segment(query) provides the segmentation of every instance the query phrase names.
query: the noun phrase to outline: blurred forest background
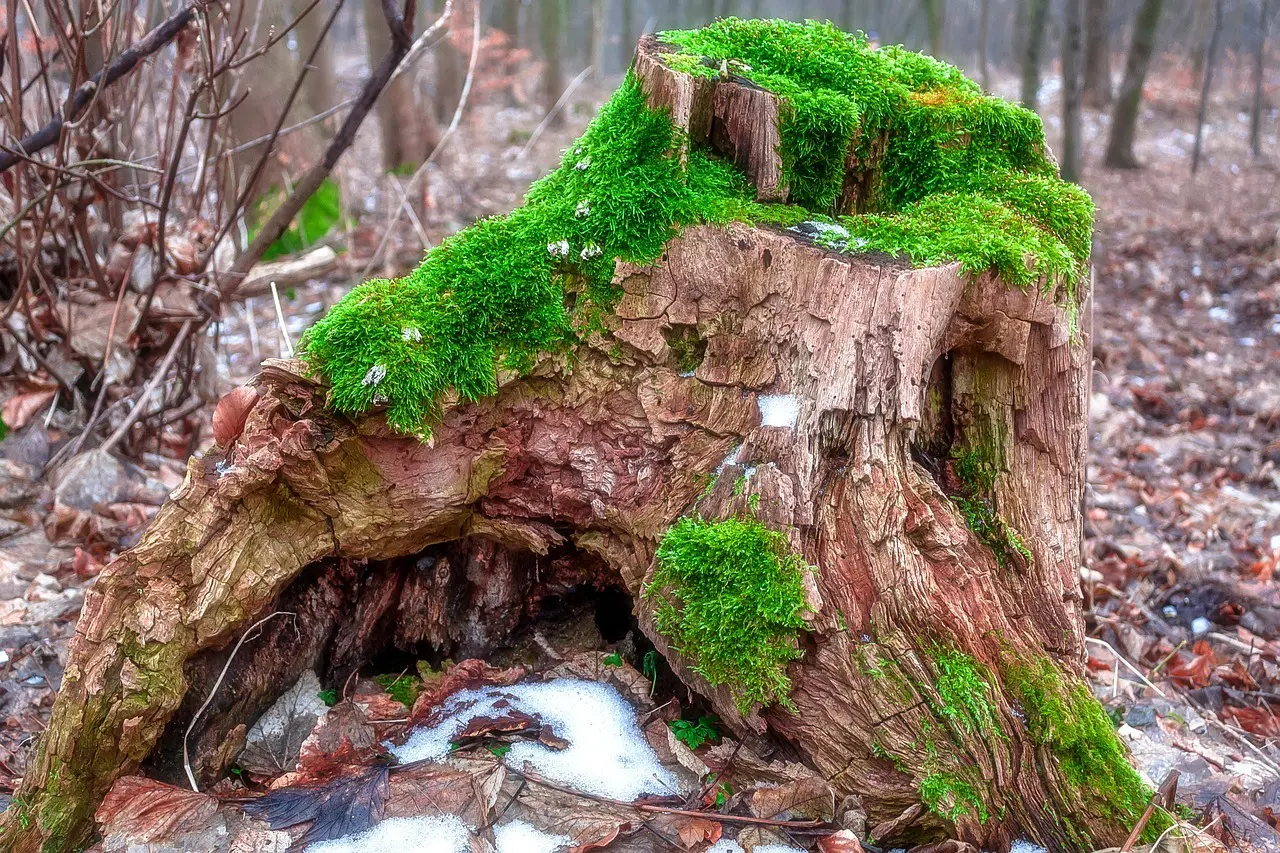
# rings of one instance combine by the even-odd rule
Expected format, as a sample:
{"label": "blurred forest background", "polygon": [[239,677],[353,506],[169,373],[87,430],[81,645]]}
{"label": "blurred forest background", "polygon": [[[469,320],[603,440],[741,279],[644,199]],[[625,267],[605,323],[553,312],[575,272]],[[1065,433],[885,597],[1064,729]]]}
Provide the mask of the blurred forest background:
{"label": "blurred forest background", "polygon": [[[521,0],[386,2],[375,0],[0,0],[0,671],[0,793],[22,775],[32,736],[44,726],[85,589],[111,555],[133,543],[185,471],[186,458],[218,436],[211,406],[268,358],[291,355],[303,331],[352,286],[371,277],[404,274],[434,244],[478,218],[508,211],[581,131],[624,74],[641,33],[699,26],[724,15],[827,19],[879,42],[927,51],[959,66],[988,90],[1039,111],[1064,173],[1088,187],[1098,205],[1095,245],[1093,444],[1087,500],[1088,565],[1082,570],[1100,679],[1131,678],[1117,654],[1169,691],[1159,702],[1115,689],[1116,720],[1129,722],[1140,759],[1182,767],[1203,790],[1203,808],[1231,816],[1237,832],[1274,833],[1280,759],[1280,599],[1273,577],[1280,550],[1280,184],[1277,180],[1280,56],[1274,46],[1280,0]],[[1220,772],[1247,759],[1254,775]]]}

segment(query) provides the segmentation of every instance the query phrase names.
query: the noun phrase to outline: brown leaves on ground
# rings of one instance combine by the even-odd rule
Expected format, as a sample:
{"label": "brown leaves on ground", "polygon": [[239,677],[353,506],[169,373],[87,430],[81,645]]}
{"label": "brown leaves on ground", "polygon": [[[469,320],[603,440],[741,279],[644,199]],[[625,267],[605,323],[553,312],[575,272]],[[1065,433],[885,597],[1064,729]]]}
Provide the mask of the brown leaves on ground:
{"label": "brown leaves on ground", "polygon": [[159,842],[198,831],[205,826],[218,810],[220,802],[212,796],[176,787],[139,776],[126,776],[116,781],[97,810],[95,817],[105,837],[120,836],[136,843]]}

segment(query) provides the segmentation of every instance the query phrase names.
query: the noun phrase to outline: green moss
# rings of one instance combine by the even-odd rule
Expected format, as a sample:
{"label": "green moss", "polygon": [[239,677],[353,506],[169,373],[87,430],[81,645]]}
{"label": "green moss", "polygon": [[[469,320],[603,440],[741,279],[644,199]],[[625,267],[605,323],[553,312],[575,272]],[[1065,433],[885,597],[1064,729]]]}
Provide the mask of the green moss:
{"label": "green moss", "polygon": [[400,431],[427,433],[446,399],[475,400],[495,393],[497,369],[526,370],[541,353],[568,348],[583,330],[595,328],[621,295],[612,282],[615,259],[641,264],[653,262],[681,226],[699,222],[762,221],[792,222],[805,212],[757,204],[744,176],[730,165],[697,150],[688,151],[687,166],[675,154],[679,140],[667,115],[647,109],[639,83],[630,75],[555,171],[531,187],[524,205],[508,215],[483,219],[434,248],[415,271],[399,280],[374,280],[358,286],[307,333],[302,344],[302,358],[332,383],[328,403],[339,412],[354,414],[385,404],[389,424]]}
{"label": "green moss", "polygon": [[946,649],[935,652],[932,658],[935,679],[934,684],[941,703],[936,709],[938,715],[965,733],[998,733],[995,715],[995,707],[991,699],[991,679],[988,669],[971,656],[958,651]]}
{"label": "green moss", "polygon": [[732,519],[714,522],[688,516],[678,521],[665,535],[657,551],[657,569],[643,596],[656,601],[655,615],[658,629],[690,663],[695,671],[713,685],[727,685],[744,715],[753,705],[776,703],[794,711],[788,696],[791,686],[786,670],[788,662],[801,656],[796,644],[796,632],[806,627],[804,616],[807,608],[802,574],[812,569],[790,551],[785,536],[753,520]]}
{"label": "green moss", "polygon": [[829,24],[725,19],[703,29],[663,34],[677,51],[665,57],[674,68],[701,76],[741,75],[781,96],[780,154],[793,205],[759,205],[748,179],[731,164],[695,147],[676,157],[685,143],[665,113],[647,109],[639,82],[630,75],[553,173],[532,186],[523,205],[507,215],[481,220],[433,249],[415,271],[398,280],[373,280],[357,287],[306,334],[300,352],[311,368],[330,382],[329,405],[352,416],[381,405],[392,428],[426,437],[444,405],[493,395],[499,370],[527,371],[544,353],[570,350],[589,331],[600,329],[620,295],[612,280],[616,260],[652,264],[679,229],[697,223],[749,222],[788,225],[834,213],[849,167],[856,170],[859,215],[840,220],[851,236],[832,248],[902,254],[919,264],[958,261],[969,274],[994,268],[1009,284],[1026,287],[1039,278],[1071,287],[1085,269],[1092,226],[1092,204],[1082,190],[1058,180],[1045,151],[1042,126],[1034,113],[988,96],[952,66],[896,47],[873,49],[862,36],[845,34]]}
{"label": "green moss", "polygon": [[385,674],[375,676],[374,681],[385,690],[394,699],[407,707],[411,708],[423,688],[423,682],[414,676]]}
{"label": "green moss", "polygon": [[859,209],[873,214],[840,219],[852,235],[837,248],[903,254],[919,265],[958,260],[969,274],[993,268],[1010,284],[1026,287],[1041,278],[1070,287],[1081,275],[1090,252],[1093,204],[1081,188],[1058,179],[1046,152],[1042,124],[1034,112],[984,94],[955,67],[898,47],[873,49],[864,38],[818,22],[746,21],[728,18],[700,30],[662,33],[662,39],[700,60],[680,60],[679,68],[707,68],[700,58],[741,61],[731,70],[779,96],[781,101],[780,154],[792,201],[820,212],[834,213],[849,161],[868,178],[869,195],[859,200]]}
{"label": "green moss", "polygon": [[981,822],[985,823],[988,818],[988,810],[973,785],[955,774],[936,772],[926,775],[920,782],[920,800],[934,813],[950,821],[955,822],[970,812]]}
{"label": "green moss", "polygon": [[[1002,667],[1003,680],[1021,707],[1027,729],[1033,739],[1053,753],[1066,780],[1075,787],[1105,815],[1127,826],[1134,825],[1151,800],[1152,792],[1129,763],[1126,751],[1101,705],[1083,683],[1068,683],[1055,665],[1046,658],[1035,662],[1013,662]],[[1146,832],[1153,837],[1169,826],[1168,816],[1157,812],[1148,824]],[[1082,838],[1092,840],[1091,827],[1079,827],[1074,829]]]}
{"label": "green moss", "polygon": [[955,449],[952,458],[953,469],[963,491],[950,497],[971,531],[992,553],[999,567],[1004,568],[1013,564],[1013,555],[1018,553],[1028,566],[1033,562],[1034,557],[1021,534],[1000,516],[996,510],[994,488],[998,466],[993,450]]}

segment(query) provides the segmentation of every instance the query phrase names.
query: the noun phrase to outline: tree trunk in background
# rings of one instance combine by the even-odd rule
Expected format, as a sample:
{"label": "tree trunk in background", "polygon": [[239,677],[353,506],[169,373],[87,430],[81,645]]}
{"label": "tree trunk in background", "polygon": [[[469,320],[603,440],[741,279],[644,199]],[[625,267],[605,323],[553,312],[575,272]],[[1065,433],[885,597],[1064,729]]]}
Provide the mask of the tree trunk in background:
{"label": "tree trunk in background", "polygon": [[[305,106],[311,115],[320,113],[337,103],[336,80],[333,64],[333,47],[334,33],[330,32],[315,57],[304,84]],[[297,52],[301,60],[305,59],[319,39],[325,21],[331,9],[332,0],[323,0],[301,19],[297,28]],[[291,0],[290,6],[293,17],[302,14],[309,4],[308,0]]]}
{"label": "tree trunk in background", "polygon": [[1197,115],[1197,123],[1191,168],[1193,174],[1197,173],[1202,152],[1203,133],[1206,116],[1223,24],[1223,8],[1224,0],[1215,0],[1213,25],[1206,53],[1201,93]]}
{"label": "tree trunk in background", "polygon": [[[403,97],[402,80],[412,74],[403,74],[400,79],[386,88],[378,99],[375,109],[380,133],[382,152],[382,167],[384,171],[394,171],[405,161],[401,151],[401,140],[397,120],[397,97]],[[363,4],[367,55],[370,67],[376,67],[390,48],[390,36],[380,4],[371,0],[366,0]],[[393,87],[401,90],[400,95],[392,91]]]}
{"label": "tree trunk in background", "polygon": [[[433,49],[436,66],[435,95],[431,102],[436,121],[443,126],[450,122],[459,102],[466,72],[467,59],[459,48],[454,38],[457,27],[453,25],[445,38]],[[434,0],[433,4],[436,15],[442,12],[445,0]],[[453,23],[461,23],[467,19],[455,10]],[[414,159],[415,164],[426,157],[424,153],[421,158]]]}
{"label": "tree trunk in background", "polygon": [[926,18],[930,51],[933,56],[941,59],[942,53],[942,45],[945,20],[945,0],[921,0]]}
{"label": "tree trunk in background", "polygon": [[604,66],[606,54],[605,48],[609,7],[607,0],[591,0],[591,37],[589,51],[589,60],[592,66],[591,82],[599,86],[605,74]]}
{"label": "tree trunk in background", "polygon": [[[858,12],[856,0],[842,0],[840,7],[840,25],[843,30],[851,33],[860,27],[861,23],[858,19]],[[754,9],[752,15],[754,18]]]}
{"label": "tree trunk in background", "polygon": [[519,29],[521,0],[499,0],[497,17],[494,25],[509,36],[512,45],[517,45],[519,41]]}
{"label": "tree trunk in background", "polygon": [[1205,66],[1207,47],[1211,34],[1213,15],[1213,11],[1215,0],[1193,0],[1193,15],[1190,35],[1192,66],[1193,73],[1198,78],[1202,78]]}
{"label": "tree trunk in background", "polygon": [[[243,102],[228,114],[227,121],[236,144],[270,135],[287,101],[295,79],[300,70],[300,61],[295,60],[285,44],[280,43],[241,69],[240,89],[247,92]],[[282,137],[250,193],[251,200],[271,187],[284,187],[287,182],[286,170],[317,161],[324,146],[324,129],[314,124]],[[263,3],[256,33],[250,32],[250,39],[264,40],[270,28],[281,29],[289,20],[289,4]],[[233,160],[236,172],[245,180],[262,152],[258,147],[237,155]],[[289,115],[292,120],[302,120],[310,114],[301,93],[295,101]],[[314,9],[311,14],[325,14]]]}
{"label": "tree trunk in background", "polygon": [[1259,25],[1254,48],[1253,91],[1250,126],[1250,150],[1253,157],[1261,156],[1261,124],[1264,96],[1264,75],[1268,20],[1270,9],[1270,0],[1261,0],[1259,16]]}
{"label": "tree trunk in background", "polygon": [[979,43],[979,67],[980,81],[984,91],[990,92],[989,58],[988,54],[990,21],[990,0],[980,0]]}
{"label": "tree trunk in background", "polygon": [[1025,42],[1023,48],[1021,86],[1021,103],[1029,109],[1036,110],[1040,83],[1040,67],[1049,8],[1049,0],[1023,0],[1027,5]]}
{"label": "tree trunk in background", "polygon": [[1081,0],[1064,0],[1064,25],[1062,41],[1062,94],[1063,144],[1061,162],[1061,174],[1064,179],[1079,183],[1081,161],[1081,62],[1083,50],[1083,30],[1081,18]]}
{"label": "tree trunk in background", "polygon": [[1086,32],[1084,66],[1083,101],[1090,107],[1101,109],[1109,105],[1112,99],[1109,21],[1110,17],[1109,0],[1086,0],[1085,27]]}
{"label": "tree trunk in background", "polygon": [[[564,0],[540,0],[540,39],[544,63],[544,68],[541,84],[542,102],[545,110],[549,113],[554,107],[564,90],[565,84],[561,61],[560,39],[563,19]],[[564,125],[564,111],[559,111],[549,119],[549,127],[558,128]]]}
{"label": "tree trunk in background", "polygon": [[635,8],[633,0],[620,0],[620,27],[619,58],[621,67],[626,68],[630,66],[636,43],[635,22]]}
{"label": "tree trunk in background", "polygon": [[1131,45],[1127,55],[1124,77],[1116,101],[1104,165],[1112,168],[1135,168],[1139,165],[1133,152],[1137,121],[1145,79],[1154,49],[1159,22],[1164,0],[1143,0],[1135,20]]}

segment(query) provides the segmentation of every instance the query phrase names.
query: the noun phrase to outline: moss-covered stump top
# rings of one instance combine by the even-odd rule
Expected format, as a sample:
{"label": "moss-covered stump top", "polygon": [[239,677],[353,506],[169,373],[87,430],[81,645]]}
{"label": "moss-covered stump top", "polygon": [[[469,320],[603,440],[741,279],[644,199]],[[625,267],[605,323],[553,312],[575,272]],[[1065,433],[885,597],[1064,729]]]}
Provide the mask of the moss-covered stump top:
{"label": "moss-covered stump top", "polygon": [[833,251],[903,255],[918,266],[958,261],[968,274],[993,269],[1011,286],[1056,288],[1068,301],[1088,259],[1093,207],[1083,190],[1058,178],[1035,113],[989,96],[951,65],[896,47],[873,48],[865,38],[824,23],[725,19],[700,30],[660,33],[662,66],[699,82],[740,81],[775,98],[780,166],[789,204],[762,204],[749,178],[707,140],[696,139],[646,102],[643,78],[632,72],[553,172],[533,185],[522,206],[506,215],[482,220],[431,250],[417,269],[401,279],[370,281],[356,288],[306,335],[301,353],[308,364],[331,384],[330,406],[352,416],[382,406],[391,427],[424,436],[446,403],[491,395],[501,370],[526,371],[545,353],[568,350],[589,330],[599,329],[621,294],[614,280],[615,261],[651,264],[678,230],[689,224],[743,222],[793,226],[808,220],[812,237]]}

